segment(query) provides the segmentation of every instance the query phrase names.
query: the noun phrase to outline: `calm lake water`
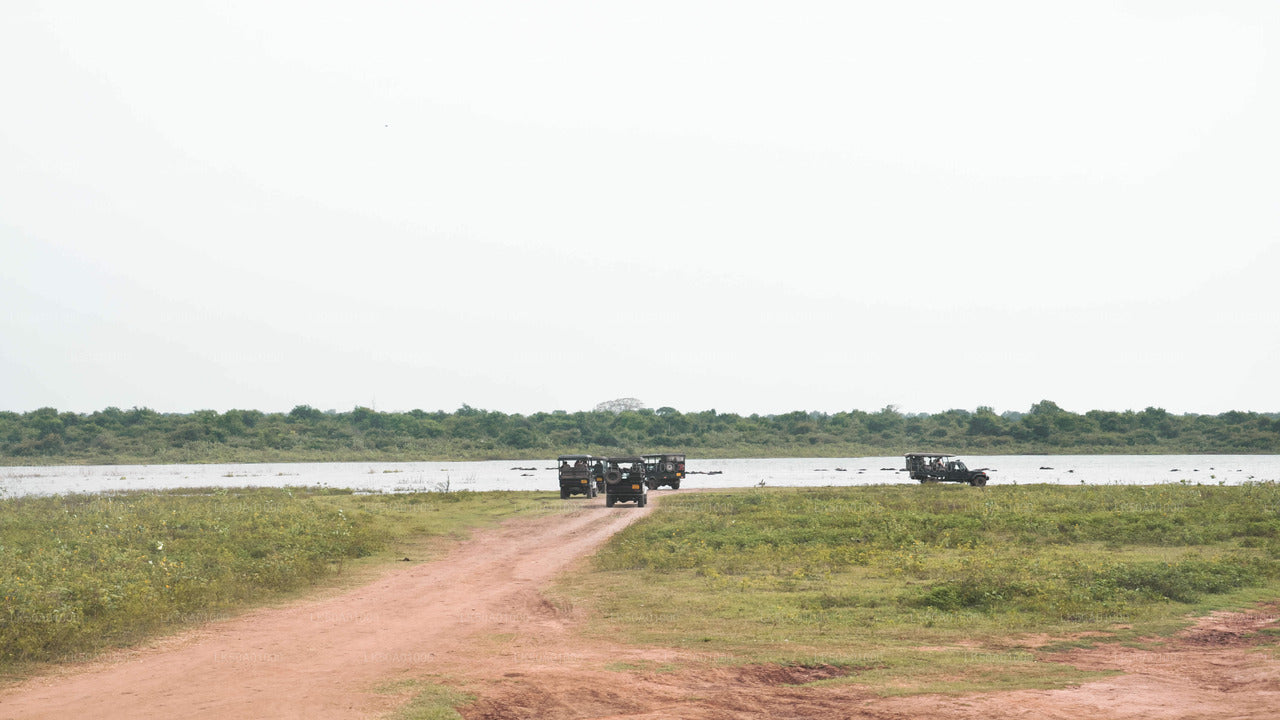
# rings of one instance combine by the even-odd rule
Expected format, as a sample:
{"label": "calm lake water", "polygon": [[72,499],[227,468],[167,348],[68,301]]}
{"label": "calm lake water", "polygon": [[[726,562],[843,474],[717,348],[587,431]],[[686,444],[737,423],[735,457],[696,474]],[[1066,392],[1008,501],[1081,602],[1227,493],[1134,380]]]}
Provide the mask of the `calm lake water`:
{"label": "calm lake water", "polygon": [[[193,487],[318,486],[376,492],[411,492],[451,490],[554,490],[558,488],[553,459],[471,462],[393,462],[170,465],[60,466],[0,467],[0,497]],[[1190,455],[1138,456],[1039,455],[1033,456],[962,456],[969,468],[989,468],[990,485],[1043,483],[1066,484],[1154,484],[1163,483],[1238,484],[1249,481],[1280,481],[1280,455]],[[849,458],[724,459],[688,459],[685,488],[725,488],[759,486],[838,486],[884,484],[914,484],[905,471],[902,456]]]}

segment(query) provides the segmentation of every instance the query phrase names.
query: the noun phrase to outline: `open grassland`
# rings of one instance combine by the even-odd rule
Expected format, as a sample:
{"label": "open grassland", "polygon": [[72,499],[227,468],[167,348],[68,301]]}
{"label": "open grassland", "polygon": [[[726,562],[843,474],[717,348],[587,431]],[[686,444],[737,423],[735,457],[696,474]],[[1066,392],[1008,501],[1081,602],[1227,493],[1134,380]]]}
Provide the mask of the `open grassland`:
{"label": "open grassland", "polygon": [[505,492],[356,495],[342,490],[292,489],[185,490],[5,499],[0,504],[0,669],[10,673],[29,663],[65,659],[129,643],[161,631],[218,617],[240,608],[334,580],[340,570],[390,560],[412,550],[415,561],[422,558],[428,538],[452,535],[518,514],[542,512],[561,507],[554,494]]}
{"label": "open grassland", "polygon": [[1087,677],[1066,664],[1053,662],[1053,650],[1103,640],[1132,642],[1175,631],[1194,615],[1280,596],[1280,485],[1270,483],[1235,486],[1001,486],[979,489],[939,485],[757,490],[663,496],[658,511],[615,536],[587,569],[567,577],[556,589],[562,602],[592,609],[591,633],[638,642],[692,649],[708,660],[842,666],[884,693],[1061,686]]}

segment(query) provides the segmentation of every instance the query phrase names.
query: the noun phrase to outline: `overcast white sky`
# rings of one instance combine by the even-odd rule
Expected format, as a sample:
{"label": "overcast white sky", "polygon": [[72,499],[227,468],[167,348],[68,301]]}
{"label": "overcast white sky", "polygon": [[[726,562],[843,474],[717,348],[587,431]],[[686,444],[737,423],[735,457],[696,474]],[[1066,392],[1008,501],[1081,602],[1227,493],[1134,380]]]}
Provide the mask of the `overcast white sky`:
{"label": "overcast white sky", "polygon": [[1075,412],[1163,407],[1173,412],[1280,411],[1280,2],[1206,1],[703,3],[190,2],[4,2],[0,4],[0,409],[150,407],[170,413],[206,408],[455,409],[462,404],[507,412],[576,411],[622,395],[681,410],[772,413],[796,410],[1023,410],[1045,398]]}

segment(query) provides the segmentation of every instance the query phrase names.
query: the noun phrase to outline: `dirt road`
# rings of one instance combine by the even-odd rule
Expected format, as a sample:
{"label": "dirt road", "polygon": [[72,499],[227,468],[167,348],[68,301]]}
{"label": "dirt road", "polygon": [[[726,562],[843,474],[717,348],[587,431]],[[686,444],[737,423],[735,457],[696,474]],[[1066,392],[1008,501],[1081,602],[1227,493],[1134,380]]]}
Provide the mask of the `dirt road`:
{"label": "dirt road", "polygon": [[602,499],[565,506],[578,509],[481,531],[437,561],[393,569],[373,583],[336,596],[257,611],[158,642],[144,649],[120,653],[67,674],[38,678],[0,693],[0,717],[7,718],[318,718],[377,717],[396,700],[372,690],[379,683],[469,667],[470,658],[484,655],[483,638],[494,633],[512,633],[557,616],[537,592],[555,575],[591,552],[611,535],[651,510],[624,506],[605,510]]}
{"label": "dirt road", "polygon": [[[367,585],[327,597],[259,610],[0,691],[0,718],[379,718],[407,698],[378,692],[376,687],[405,679],[458,685],[480,697],[462,712],[472,720],[506,718],[903,718],[1275,718],[1280,704],[1280,664],[1273,647],[1259,649],[1256,630],[1274,626],[1280,608],[1270,605],[1252,614],[1214,615],[1158,652],[1104,646],[1076,652],[1071,661],[1081,667],[1124,670],[1126,674],[1066,690],[1005,692],[953,697],[880,698],[850,683],[801,688],[796,685],[841,674],[837,668],[721,667],[677,650],[628,646],[584,639],[577,632],[584,610],[552,607],[540,592],[551,580],[650,509],[608,508],[599,499],[566,501],[565,512],[542,518],[517,520],[476,534],[436,561],[394,568]],[[655,671],[665,662],[693,663],[694,671],[672,673]],[[656,670],[652,672],[618,672],[616,663]]]}

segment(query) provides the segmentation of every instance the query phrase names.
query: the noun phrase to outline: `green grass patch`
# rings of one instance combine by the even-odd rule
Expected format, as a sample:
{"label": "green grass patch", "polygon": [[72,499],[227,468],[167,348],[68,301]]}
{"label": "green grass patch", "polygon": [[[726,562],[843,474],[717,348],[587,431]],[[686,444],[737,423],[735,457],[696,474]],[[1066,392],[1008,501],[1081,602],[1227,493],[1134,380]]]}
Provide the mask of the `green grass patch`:
{"label": "green grass patch", "polygon": [[393,713],[385,716],[389,720],[462,720],[462,716],[457,712],[457,708],[473,703],[477,699],[474,695],[456,690],[445,685],[410,679],[384,684],[377,687],[375,691],[383,694],[407,696],[406,702]]}
{"label": "green grass patch", "polygon": [[604,669],[611,672],[636,673],[648,673],[665,674],[679,672],[682,667],[675,663],[660,663],[649,660],[636,660],[634,661],[621,661],[605,664]]}
{"label": "green grass patch", "polygon": [[1280,596],[1280,486],[1271,483],[1225,487],[1183,486],[1002,486],[983,489],[942,485],[758,490],[668,496],[654,513],[615,536],[589,568],[564,580],[556,590],[573,602],[597,609],[589,631],[641,643],[685,647],[718,662],[826,663],[851,668],[853,678],[888,693],[1060,686],[1089,677],[1065,665],[1045,661],[1052,655],[1035,649],[1049,638],[1058,648],[1107,640],[1122,641],[1175,631],[1192,615]]}
{"label": "green grass patch", "polygon": [[359,574],[346,571],[388,561],[410,552],[419,561],[432,549],[423,539],[457,536],[470,528],[520,514],[548,511],[561,506],[552,493],[474,492],[379,495],[355,495],[348,491],[266,488],[193,490],[2,499],[0,507],[0,669],[10,673],[28,663],[75,659],[104,649],[125,645],[165,630],[221,617],[252,604],[281,598]]}

